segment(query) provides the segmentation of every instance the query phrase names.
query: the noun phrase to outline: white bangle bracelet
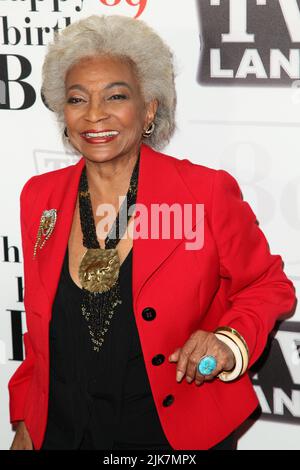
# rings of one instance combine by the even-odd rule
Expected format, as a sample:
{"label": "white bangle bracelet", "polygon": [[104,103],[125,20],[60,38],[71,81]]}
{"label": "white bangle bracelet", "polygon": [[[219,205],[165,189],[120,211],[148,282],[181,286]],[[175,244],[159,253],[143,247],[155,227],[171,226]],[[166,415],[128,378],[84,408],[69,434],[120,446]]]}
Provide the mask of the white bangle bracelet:
{"label": "white bangle bracelet", "polygon": [[218,377],[221,381],[227,382],[232,381],[239,377],[243,369],[243,357],[241,352],[239,348],[235,342],[230,338],[221,334],[215,333],[215,336],[221,341],[229,347],[233,353],[235,358],[235,366],[233,370],[231,371],[224,371],[219,374]]}
{"label": "white bangle bracelet", "polygon": [[225,336],[226,336],[236,343],[241,352],[243,360],[243,369],[241,373],[241,375],[245,372],[248,366],[249,361],[249,357],[248,348],[245,342],[242,338],[236,331],[232,329],[224,327],[220,327],[214,332]]}

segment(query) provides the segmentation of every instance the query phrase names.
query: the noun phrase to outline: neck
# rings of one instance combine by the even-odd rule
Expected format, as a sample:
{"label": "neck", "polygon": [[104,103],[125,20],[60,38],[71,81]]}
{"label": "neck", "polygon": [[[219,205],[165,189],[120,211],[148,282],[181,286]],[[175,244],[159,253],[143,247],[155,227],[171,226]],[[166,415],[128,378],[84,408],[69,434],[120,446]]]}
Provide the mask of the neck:
{"label": "neck", "polygon": [[115,157],[108,161],[100,162],[94,162],[86,159],[86,169],[90,194],[95,198],[103,200],[107,200],[120,195],[125,195],[128,191],[131,175],[137,160],[139,153],[139,148],[135,149],[129,154],[122,155]]}

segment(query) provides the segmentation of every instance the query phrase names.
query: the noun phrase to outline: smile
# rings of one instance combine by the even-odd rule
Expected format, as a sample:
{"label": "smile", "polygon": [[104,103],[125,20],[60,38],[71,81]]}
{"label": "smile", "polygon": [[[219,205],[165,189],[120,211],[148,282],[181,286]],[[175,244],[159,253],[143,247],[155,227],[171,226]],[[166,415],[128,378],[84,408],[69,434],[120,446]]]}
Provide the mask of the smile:
{"label": "smile", "polygon": [[119,134],[119,132],[117,131],[105,131],[101,132],[85,132],[80,135],[90,138],[102,138],[113,137]]}

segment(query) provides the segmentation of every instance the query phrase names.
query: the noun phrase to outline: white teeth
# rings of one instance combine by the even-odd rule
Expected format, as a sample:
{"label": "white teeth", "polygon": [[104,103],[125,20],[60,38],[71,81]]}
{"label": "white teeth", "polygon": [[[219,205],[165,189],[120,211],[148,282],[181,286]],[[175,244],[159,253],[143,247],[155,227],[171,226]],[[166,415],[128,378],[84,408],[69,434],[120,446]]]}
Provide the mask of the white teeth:
{"label": "white teeth", "polygon": [[95,138],[100,137],[98,138],[107,137],[111,137],[119,134],[118,133],[117,131],[110,131],[108,132],[90,133],[85,133],[84,135],[91,138]]}

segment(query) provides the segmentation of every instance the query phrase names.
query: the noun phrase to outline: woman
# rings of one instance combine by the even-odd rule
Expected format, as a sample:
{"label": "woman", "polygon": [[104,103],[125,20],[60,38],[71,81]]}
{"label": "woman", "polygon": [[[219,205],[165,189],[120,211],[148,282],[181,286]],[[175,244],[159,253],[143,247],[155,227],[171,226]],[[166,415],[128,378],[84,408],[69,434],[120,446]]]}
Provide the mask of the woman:
{"label": "woman", "polygon": [[[259,404],[246,371],[262,353],[269,333],[280,316],[291,311],[295,301],[294,287],[283,272],[281,256],[270,254],[267,242],[249,205],[243,201],[237,181],[225,171],[212,169],[159,153],[173,133],[176,100],[172,52],[144,22],[118,16],[106,17],[92,16],[67,27],[49,48],[43,68],[43,91],[47,104],[57,114],[64,136],[81,157],[76,165],[33,177],[25,184],[21,196],[21,222],[25,277],[25,304],[28,331],[24,336],[26,358],[9,382],[11,421],[17,430],[11,449],[235,449],[233,433]],[[149,226],[156,228],[152,209],[158,204],[168,208],[192,206],[189,223],[182,236],[151,235]],[[162,213],[165,224],[171,213]],[[194,247],[191,235],[199,237]],[[182,229],[182,220],[174,227]]]}

